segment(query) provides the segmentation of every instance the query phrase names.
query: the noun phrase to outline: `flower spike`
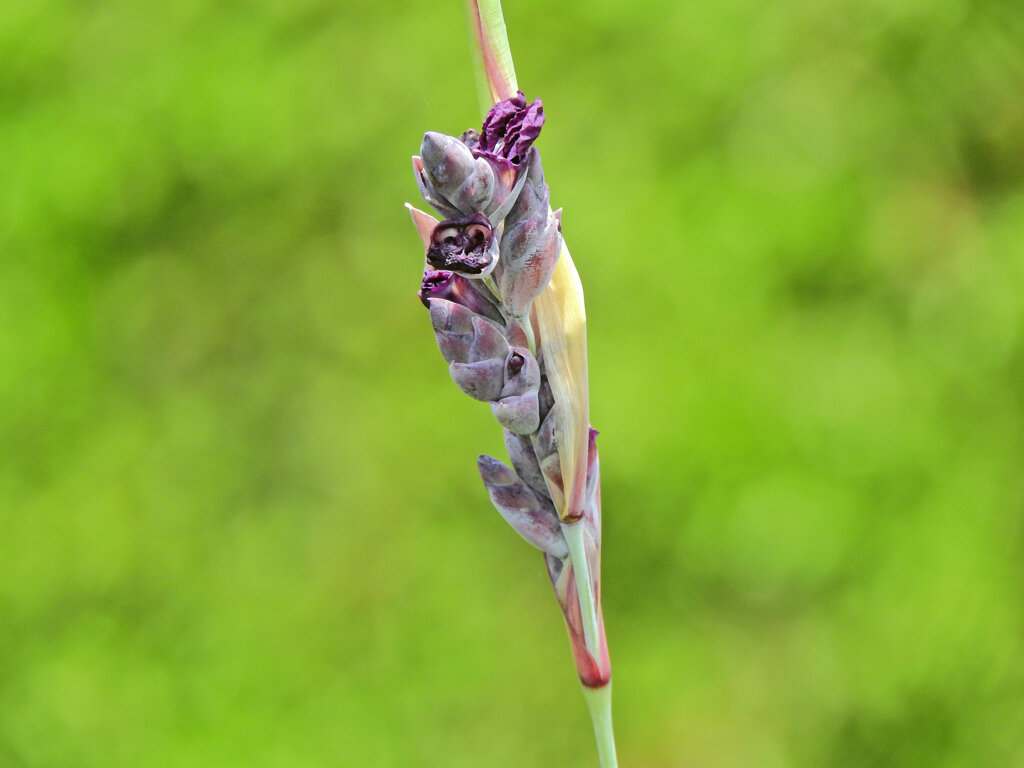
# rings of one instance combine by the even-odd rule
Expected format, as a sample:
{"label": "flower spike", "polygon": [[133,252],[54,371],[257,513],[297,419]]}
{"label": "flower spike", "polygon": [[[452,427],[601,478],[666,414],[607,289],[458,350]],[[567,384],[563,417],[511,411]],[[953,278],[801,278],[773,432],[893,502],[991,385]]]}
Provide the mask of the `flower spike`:
{"label": "flower spike", "polygon": [[601,500],[596,432],[589,423],[586,321],[582,284],[562,234],[561,210],[553,211],[537,144],[546,117],[541,99],[530,100],[518,89],[498,0],[467,0],[469,23],[480,66],[484,117],[479,130],[469,129],[457,137],[426,131],[412,166],[422,197],[443,219],[410,207],[410,213],[423,245],[424,265],[418,296],[428,310],[437,343],[454,383],[473,399],[489,403],[494,418],[501,427],[511,466],[489,456],[478,457],[478,470],[492,505],[517,533],[542,552],[556,598],[563,613],[575,665],[593,721],[602,768],[618,768],[611,723],[610,687],[611,671],[600,600]]}

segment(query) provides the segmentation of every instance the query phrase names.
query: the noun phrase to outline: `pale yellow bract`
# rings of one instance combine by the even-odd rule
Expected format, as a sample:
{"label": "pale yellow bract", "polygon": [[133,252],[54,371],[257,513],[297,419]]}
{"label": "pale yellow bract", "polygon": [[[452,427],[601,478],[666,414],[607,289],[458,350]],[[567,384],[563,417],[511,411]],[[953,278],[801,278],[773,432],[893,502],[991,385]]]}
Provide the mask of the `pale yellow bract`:
{"label": "pale yellow bract", "polygon": [[539,333],[545,368],[552,392],[558,451],[564,490],[548,485],[561,520],[577,519],[583,515],[583,494],[586,482],[589,440],[589,407],[586,340],[586,317],[582,285],[577,271],[564,241],[554,274],[546,288],[533,302],[533,313]]}

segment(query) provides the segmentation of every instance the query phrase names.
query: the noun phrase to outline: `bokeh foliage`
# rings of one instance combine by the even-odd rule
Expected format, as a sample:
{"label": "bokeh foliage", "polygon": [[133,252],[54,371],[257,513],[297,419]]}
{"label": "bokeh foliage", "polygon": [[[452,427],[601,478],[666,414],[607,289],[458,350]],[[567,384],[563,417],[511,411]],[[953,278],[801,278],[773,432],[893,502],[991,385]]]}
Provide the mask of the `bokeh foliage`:
{"label": "bokeh foliage", "polygon": [[[477,452],[502,453],[497,427],[449,382],[415,293],[422,256],[401,202],[417,197],[408,161],[425,128],[457,133],[479,121],[460,2],[2,0],[0,21],[0,767],[17,768],[595,765],[594,749],[559,615],[538,556],[501,524],[474,473]],[[549,118],[539,145],[589,303],[593,422],[601,431],[605,513],[604,604],[616,681],[616,720],[623,766],[727,768],[1004,768],[1024,761],[1024,5],[1006,0],[876,0],[562,3],[505,0],[521,87],[544,98]]]}

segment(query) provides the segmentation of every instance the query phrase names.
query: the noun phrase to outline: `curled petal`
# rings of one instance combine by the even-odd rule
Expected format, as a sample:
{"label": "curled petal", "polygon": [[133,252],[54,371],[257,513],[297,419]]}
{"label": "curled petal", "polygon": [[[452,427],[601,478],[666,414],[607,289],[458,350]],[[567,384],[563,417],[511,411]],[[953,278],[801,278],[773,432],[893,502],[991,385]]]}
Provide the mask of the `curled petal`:
{"label": "curled petal", "polygon": [[520,90],[516,95],[498,102],[487,112],[477,148],[478,153],[502,159],[515,167],[525,160],[532,145],[539,135],[545,119],[542,101],[537,99],[528,104],[524,95]]}
{"label": "curled petal", "polygon": [[424,273],[418,295],[422,303],[429,308],[429,299],[442,299],[454,302],[463,306],[472,312],[500,324],[505,324],[499,308],[490,297],[489,291],[481,287],[478,281],[474,281],[449,271],[428,269]]}

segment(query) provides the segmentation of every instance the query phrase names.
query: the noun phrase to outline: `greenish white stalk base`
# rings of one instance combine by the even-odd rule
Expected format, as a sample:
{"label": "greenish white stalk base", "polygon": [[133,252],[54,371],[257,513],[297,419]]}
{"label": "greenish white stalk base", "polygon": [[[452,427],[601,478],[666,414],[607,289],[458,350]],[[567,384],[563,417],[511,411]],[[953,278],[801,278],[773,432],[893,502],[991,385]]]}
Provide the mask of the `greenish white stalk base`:
{"label": "greenish white stalk base", "polygon": [[496,301],[501,305],[500,292],[492,276],[488,275],[483,277],[482,281]]}
{"label": "greenish white stalk base", "polygon": [[617,768],[618,766],[612,723],[611,704],[611,682],[606,685],[596,689],[583,686],[582,690],[590,712],[595,734],[601,768]]}
{"label": "greenish white stalk base", "polygon": [[[581,522],[561,524],[569,548],[581,610],[585,643],[592,656],[596,659],[600,658],[599,650],[600,632],[595,599],[592,588],[584,542],[584,526]],[[589,709],[594,728],[601,768],[614,768],[618,766],[613,733],[611,709],[611,682],[599,688],[581,687]]]}
{"label": "greenish white stalk base", "polygon": [[563,523],[561,527],[570,551],[570,558],[573,565],[575,581],[581,609],[585,643],[588,650],[595,659],[599,659],[599,631],[595,597],[593,593],[584,543],[584,524],[579,521],[571,523]]}

